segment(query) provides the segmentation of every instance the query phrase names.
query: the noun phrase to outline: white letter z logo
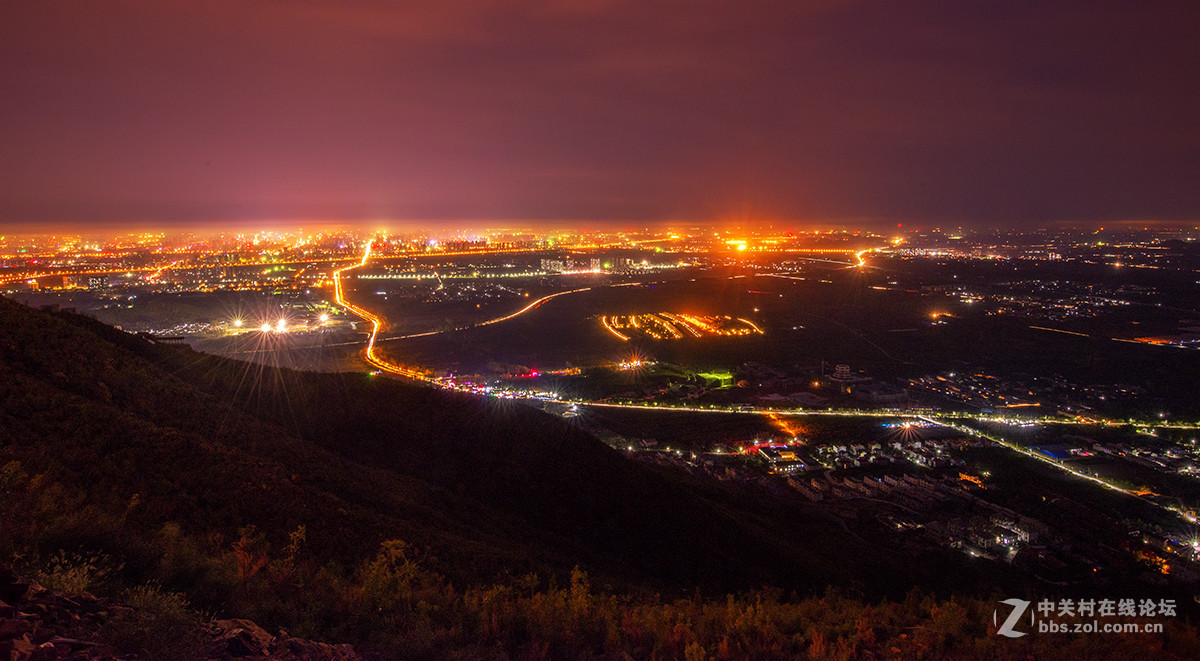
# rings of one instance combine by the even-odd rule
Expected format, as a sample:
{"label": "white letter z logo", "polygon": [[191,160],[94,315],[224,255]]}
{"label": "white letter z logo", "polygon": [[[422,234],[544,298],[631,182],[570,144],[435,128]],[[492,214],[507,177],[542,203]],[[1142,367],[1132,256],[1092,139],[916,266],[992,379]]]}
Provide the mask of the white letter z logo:
{"label": "white letter z logo", "polygon": [[[1017,631],[1013,628],[1027,609],[1031,602],[1015,598],[1003,600],[1000,603],[1012,606],[1013,608],[1009,615],[1002,625],[998,627],[997,634],[1012,638],[1017,638],[1026,635],[1026,633]],[[993,623],[995,626],[997,619],[997,614],[995,610],[993,613]]]}

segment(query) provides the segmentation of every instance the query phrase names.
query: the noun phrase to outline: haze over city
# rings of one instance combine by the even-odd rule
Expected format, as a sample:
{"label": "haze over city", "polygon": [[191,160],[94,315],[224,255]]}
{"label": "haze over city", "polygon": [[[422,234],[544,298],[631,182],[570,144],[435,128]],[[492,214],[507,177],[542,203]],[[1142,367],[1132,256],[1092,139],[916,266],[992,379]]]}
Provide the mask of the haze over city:
{"label": "haze over city", "polygon": [[179,2],[7,3],[0,10],[0,78],[5,90],[0,136],[0,223],[31,226],[44,222],[168,228],[178,223],[478,221],[751,221],[850,224],[897,222],[1010,226],[1055,222],[1194,220],[1198,212],[1200,77],[1195,6],[1187,2],[1112,2],[988,3],[752,2],[530,2]]}
{"label": "haze over city", "polygon": [[58,2],[0,3],[0,657],[20,661],[377,661],[395,659],[863,659],[1200,658],[1200,342],[1200,13],[1188,2],[757,2],[257,0]]}

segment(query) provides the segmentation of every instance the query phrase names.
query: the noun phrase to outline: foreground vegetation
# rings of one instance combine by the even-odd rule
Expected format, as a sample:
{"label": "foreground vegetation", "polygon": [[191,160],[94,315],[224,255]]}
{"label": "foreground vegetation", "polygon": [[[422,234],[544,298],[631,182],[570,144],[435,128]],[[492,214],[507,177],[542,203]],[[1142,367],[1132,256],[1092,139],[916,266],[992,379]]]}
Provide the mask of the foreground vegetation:
{"label": "foreground vegetation", "polygon": [[[665,600],[657,596],[618,595],[591,585],[588,574],[576,568],[564,586],[530,575],[499,584],[458,589],[413,558],[420,553],[398,539],[384,543],[377,556],[348,575],[296,561],[290,548],[281,559],[247,558],[243,548],[207,561],[211,570],[225,573],[232,589],[227,607],[259,619],[287,623],[291,634],[315,633],[354,642],[359,651],[380,658],[522,659],[609,658],[716,660],[736,659],[1043,658],[1062,653],[1069,658],[1128,658],[1191,659],[1200,655],[1200,635],[1185,622],[1168,618],[1164,633],[1107,635],[1034,634],[1017,640],[996,636],[992,619],[996,601],[976,598],[938,600],[914,590],[904,601],[868,602],[831,589],[819,597],[784,596],[775,590],[758,590],[716,598],[694,597]],[[91,635],[122,650],[147,653],[150,658],[201,659],[196,632],[203,618],[188,606],[184,596],[142,585],[120,592],[137,611],[103,625]],[[58,562],[39,578],[58,589],[118,589],[95,557]]]}

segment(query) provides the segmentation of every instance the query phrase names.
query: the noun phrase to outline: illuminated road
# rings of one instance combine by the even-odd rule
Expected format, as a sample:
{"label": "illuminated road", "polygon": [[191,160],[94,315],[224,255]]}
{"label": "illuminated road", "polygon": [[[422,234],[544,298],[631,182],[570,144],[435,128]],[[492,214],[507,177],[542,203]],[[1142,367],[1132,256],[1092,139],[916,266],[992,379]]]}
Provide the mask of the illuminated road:
{"label": "illuminated road", "polygon": [[1132,496],[1138,496],[1134,492],[1118,487],[1098,478],[1074,470],[1043,455],[998,436],[994,436],[970,427],[961,427],[951,423],[936,421],[927,416],[918,416],[919,419],[935,424],[951,428],[968,435],[981,436],[1006,447],[1013,451],[1054,466],[1061,470],[1086,479],[1116,491]]}
{"label": "illuminated road", "polygon": [[16,275],[8,275],[0,277],[0,285],[26,280],[32,280],[45,277],[97,275],[105,275],[155,272],[147,280],[152,280],[161,276],[164,271],[181,270],[192,268],[206,268],[216,266],[226,266],[236,268],[254,268],[267,266],[306,265],[321,263],[332,265],[337,263],[355,260],[357,258],[324,258],[293,261],[272,262],[235,263],[218,265],[203,263],[195,263],[187,262],[181,265],[178,260],[165,265],[139,267],[83,269],[50,271],[27,273]]}
{"label": "illuminated road", "polygon": [[0,278],[1,285],[47,277],[65,277],[85,275],[102,275],[158,271],[167,267],[152,266],[150,267],[139,267],[116,269],[97,269],[66,271],[53,271],[26,273],[15,275],[7,275]]}
{"label": "illuminated road", "polygon": [[545,296],[534,301],[525,307],[513,313],[500,317],[476,324],[478,326],[483,326],[503,322],[535,309],[551,299],[560,296],[587,291],[592,287],[586,287],[573,290],[565,291]]}
{"label": "illuminated road", "polygon": [[[350,302],[345,299],[340,276],[345,272],[365,266],[370,258],[373,246],[369,242],[361,260],[357,263],[337,270],[333,272],[335,302],[346,310],[372,324],[372,330],[367,341],[364,356],[368,363],[380,370],[414,379],[437,383],[424,375],[421,371],[406,368],[390,363],[376,355],[375,348],[379,333],[383,326],[383,320],[378,316]],[[537,308],[546,302],[557,297],[587,291],[592,288],[588,287],[555,293],[536,299],[524,307],[512,313],[476,324],[476,326],[490,325],[510,320]],[[433,335],[443,331],[428,331],[428,332],[385,338],[383,340],[405,339]]]}
{"label": "illuminated road", "polygon": [[[1128,490],[1094,476],[1083,473],[1039,453],[998,436],[968,427],[961,427],[951,423],[935,421],[926,416],[918,416],[920,419],[954,429],[962,433],[982,437],[1025,456],[1055,467],[1060,470],[1092,482],[1114,491],[1136,498],[1141,498],[1143,494]],[[1198,520],[1187,513],[1149,500],[1145,501],[1182,518],[1193,525]],[[969,416],[953,416],[961,418]]]}
{"label": "illuminated road", "polygon": [[1095,337],[1112,341],[1130,343],[1144,346],[1167,347],[1181,349],[1188,349],[1192,348],[1181,344],[1176,344],[1168,342],[1155,342],[1124,338],[1095,336],[1079,332],[1033,325],[1027,327],[1034,330],[1045,331],[1074,336],[1089,338]]}
{"label": "illuminated road", "polygon": [[609,322],[607,316],[601,316],[601,322],[604,328],[610,333],[622,341],[629,341],[629,336],[623,334],[616,330]]}
{"label": "illuminated road", "polygon": [[[118,268],[82,268],[12,274],[0,276],[0,285],[46,277],[67,276],[104,275],[155,272],[150,280],[157,278],[165,271],[218,266],[238,268],[251,268],[273,266],[285,266],[323,264],[333,265],[358,259],[353,257],[322,257],[324,258],[285,261],[255,262],[220,264],[187,261],[181,264],[178,260],[166,265]],[[381,259],[433,258],[546,251],[546,248],[509,248],[504,250],[489,249],[389,255]],[[362,266],[362,262],[340,270]],[[292,277],[299,278],[299,272]],[[566,249],[577,249],[571,246]]]}
{"label": "illuminated road", "polygon": [[[111,274],[157,272],[155,278],[164,271],[217,266],[239,268],[251,268],[271,266],[285,266],[323,264],[331,265],[360,259],[353,257],[323,257],[298,260],[217,264],[189,261],[181,263],[177,260],[165,265],[116,268],[101,267],[95,268],[68,268],[57,270],[4,275],[0,277],[0,285],[37,278],[59,276],[107,275]],[[548,250],[547,248],[516,248],[429,252],[389,255],[380,259],[436,258],[459,256],[536,252]],[[602,248],[602,246],[568,246],[564,249]],[[360,262],[353,267],[362,266]],[[300,277],[299,273],[292,277]]]}
{"label": "illuminated road", "polygon": [[366,361],[379,370],[415,379],[425,380],[425,376],[419,372],[386,362],[375,355],[375,343],[383,323],[381,318],[358,306],[351,303],[344,298],[341,282],[341,276],[343,272],[365,266],[370,257],[373,243],[369,242],[359,263],[344,267],[333,272],[334,288],[334,295],[336,303],[351,313],[371,323],[372,328],[364,354]]}
{"label": "illuminated road", "polygon": [[[485,326],[507,321],[539,307],[549,300],[559,296],[589,291],[591,287],[554,293],[537,299],[518,311],[506,315],[470,325],[454,328],[453,331],[437,330],[404,335],[391,336],[378,339],[382,341],[400,340],[435,335],[441,333],[468,329],[474,327]],[[358,344],[358,342],[343,344]],[[329,346],[339,346],[337,345],[325,345]]]}
{"label": "illuminated road", "polygon": [[[177,259],[170,264],[119,268],[104,267],[88,268],[75,268],[0,275],[0,285],[45,277],[62,276],[111,275],[109,274],[158,272],[196,268],[211,267],[215,264],[193,261],[196,256],[203,257],[205,253],[190,253],[194,256],[183,260]],[[539,247],[522,248],[512,247],[499,249],[493,248],[402,253],[376,256],[377,260],[434,258],[541,252],[549,250],[575,250],[584,251],[628,247],[627,244],[617,242],[605,244],[585,243],[559,246],[555,248]],[[866,265],[862,256],[879,248],[855,251],[844,249],[792,248],[781,251],[792,254],[852,254],[858,263],[811,257],[797,257],[810,261],[842,264],[852,268]],[[321,264],[335,265],[339,263],[355,261],[354,257],[327,256],[297,260],[219,264],[236,268]],[[670,241],[664,239],[656,241],[636,241],[632,245]]]}
{"label": "illuminated road", "polygon": [[[340,275],[344,272],[364,266],[369,256],[370,248],[367,254],[357,263],[333,272],[335,302],[354,315],[372,323],[372,331],[367,340],[360,340],[323,344],[319,348],[353,346],[367,343],[367,359],[372,365],[382,370],[402,374],[411,378],[426,378],[418,372],[397,367],[382,360],[374,352],[375,343],[382,342],[418,338],[494,324],[509,320],[535,309],[555,297],[588,291],[591,287],[577,289],[554,293],[537,299],[515,312],[474,324],[455,328],[450,331],[444,330],[437,330],[401,335],[377,337],[384,325],[382,319],[362,308],[347,301],[344,297],[341,285]],[[233,352],[239,354],[270,353],[277,349],[267,348]]]}

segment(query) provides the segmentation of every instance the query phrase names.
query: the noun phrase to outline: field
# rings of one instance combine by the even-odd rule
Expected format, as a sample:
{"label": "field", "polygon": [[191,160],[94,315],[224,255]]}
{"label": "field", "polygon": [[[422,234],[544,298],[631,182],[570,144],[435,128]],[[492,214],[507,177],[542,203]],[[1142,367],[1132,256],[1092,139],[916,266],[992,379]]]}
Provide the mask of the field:
{"label": "field", "polygon": [[[385,344],[382,348],[408,362],[463,371],[484,369],[488,361],[522,364],[545,370],[568,365],[584,366],[617,363],[635,352],[657,361],[686,365],[697,369],[730,368],[751,360],[800,370],[822,360],[880,367],[898,362],[855,326],[864,327],[886,320],[889,328],[920,324],[927,314],[908,297],[889,296],[846,282],[847,286],[765,277],[710,276],[692,279],[650,282],[627,286],[598,288],[558,298],[537,309],[502,324]],[[642,333],[625,342],[604,329],[599,317],[641,315],[666,310],[682,314],[745,318],[764,330],[762,335],[685,337],[674,341],[656,340]]]}
{"label": "field", "polygon": [[[1080,388],[1123,384],[1145,391],[1136,399],[1091,402],[1099,411],[1112,416],[1142,415],[1166,409],[1179,416],[1200,415],[1200,403],[1186,374],[1200,372],[1200,351],[1114,341],[1127,309],[1113,315],[1058,324],[1084,335],[1047,332],[1040,322],[995,312],[995,306],[974,305],[946,291],[878,284],[903,275],[814,265],[794,276],[774,277],[737,269],[715,269],[679,277],[612,286],[596,281],[589,290],[555,298],[540,307],[502,323],[410,339],[381,342],[381,351],[399,363],[429,367],[439,372],[482,375],[615,365],[633,358],[670,365],[682,373],[737,369],[750,362],[766,365],[790,378],[809,377],[842,363],[876,380],[887,382],[952,371],[982,372],[1004,379],[1053,378]],[[747,319],[764,333],[658,339],[636,332],[626,342],[606,328],[600,320],[665,311],[680,314]],[[936,282],[959,275],[931,270],[909,278]],[[520,308],[519,302],[492,304],[496,315]],[[1149,307],[1144,319],[1164,317]],[[457,324],[447,317],[442,326]]]}

